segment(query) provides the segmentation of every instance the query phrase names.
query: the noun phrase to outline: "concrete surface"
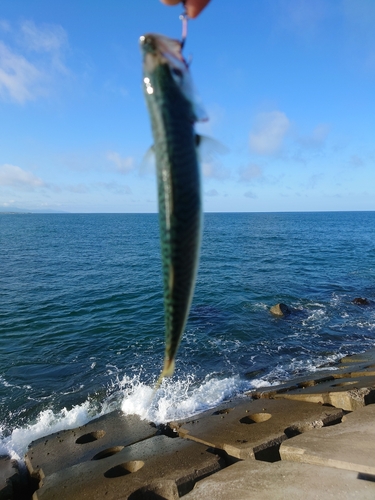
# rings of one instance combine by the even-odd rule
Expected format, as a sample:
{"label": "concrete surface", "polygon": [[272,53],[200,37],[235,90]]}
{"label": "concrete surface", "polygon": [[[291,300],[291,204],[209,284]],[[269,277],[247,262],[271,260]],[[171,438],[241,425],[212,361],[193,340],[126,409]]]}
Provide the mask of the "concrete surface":
{"label": "concrete surface", "polygon": [[242,402],[238,402],[226,408],[205,413],[185,422],[171,423],[170,425],[181,437],[196,441],[215,448],[223,450],[230,456],[240,459],[256,458],[271,459],[267,454],[267,450],[275,455],[274,459],[278,459],[277,448],[288,436],[339,421],[344,413],[341,409],[326,407],[321,405],[302,402],[283,400],[250,400]]}
{"label": "concrete surface", "polygon": [[321,466],[284,462],[270,463],[246,460],[233,465],[197,483],[193,491],[185,496],[183,500],[249,500],[253,499],[262,500],[314,500],[338,499],[347,500],[373,500],[375,496],[375,482],[365,480],[360,478],[357,472],[339,470]]}
{"label": "concrete surface", "polygon": [[13,499],[13,485],[12,478],[16,471],[10,457],[6,456],[0,456],[0,500],[9,500]]}
{"label": "concrete surface", "polygon": [[340,360],[340,363],[346,364],[357,363],[375,363],[375,348],[372,348],[362,353],[354,355],[350,355],[345,357]]}
{"label": "concrete surface", "polygon": [[60,470],[91,459],[96,455],[106,450],[120,446],[124,447],[153,436],[157,431],[156,427],[134,415],[126,416],[121,411],[115,411],[93,420],[84,426],[70,430],[62,431],[34,441],[29,445],[29,449],[25,456],[25,462],[30,474],[34,475],[48,476]]}
{"label": "concrete surface", "polygon": [[30,500],[30,487],[26,474],[21,474],[17,460],[13,460],[8,456],[0,456],[0,500]]}
{"label": "concrete surface", "polygon": [[375,403],[375,376],[339,378],[321,383],[311,387],[305,387],[291,390],[272,396],[276,399],[283,398],[309,402],[314,403],[329,404],[337,408],[341,408],[348,411],[353,411],[369,404]]}
{"label": "concrete surface", "polygon": [[337,369],[320,371],[303,378],[299,378],[278,386],[265,387],[248,393],[249,396],[255,399],[291,399],[315,403],[328,404],[348,411],[352,411],[369,404],[375,403],[375,350],[371,349],[368,353],[342,358]]}
{"label": "concrete surface", "polygon": [[280,455],[283,460],[321,465],[354,471],[364,474],[372,475],[375,481],[375,405],[369,405],[343,417],[342,423],[333,427],[312,430],[311,432],[294,437],[281,445],[280,450]]}
{"label": "concrete surface", "polygon": [[123,448],[116,453],[106,457],[87,461],[59,471],[44,478],[40,489],[34,493],[33,500],[114,500],[155,498],[173,500],[189,492],[193,487],[196,481],[225,467],[225,462],[215,452],[200,444],[178,438],[174,439],[166,436],[156,436]]}

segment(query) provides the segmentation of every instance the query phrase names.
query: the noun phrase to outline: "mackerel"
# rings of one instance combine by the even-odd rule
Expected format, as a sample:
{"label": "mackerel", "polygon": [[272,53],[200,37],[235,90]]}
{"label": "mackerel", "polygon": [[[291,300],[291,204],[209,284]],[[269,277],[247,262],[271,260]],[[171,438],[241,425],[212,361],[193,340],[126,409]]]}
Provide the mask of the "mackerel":
{"label": "mackerel", "polygon": [[188,66],[181,53],[182,43],[161,35],[145,34],[140,40],[143,57],[143,83],[145,96],[150,116],[154,141],[153,147],[156,158],[160,234],[164,292],[164,300],[166,339],[164,365],[157,386],[158,388],[164,376],[170,376],[174,373],[175,358],[188,317],[194,290],[199,258],[202,222],[202,208],[199,165],[197,150],[198,137],[194,130],[194,124],[197,120],[204,119],[202,112],[193,97],[193,87]]}

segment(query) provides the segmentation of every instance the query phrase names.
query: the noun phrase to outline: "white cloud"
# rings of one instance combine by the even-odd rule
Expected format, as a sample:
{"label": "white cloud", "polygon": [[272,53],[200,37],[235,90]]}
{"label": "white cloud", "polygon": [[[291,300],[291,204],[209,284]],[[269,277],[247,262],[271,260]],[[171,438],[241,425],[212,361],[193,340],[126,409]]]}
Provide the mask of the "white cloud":
{"label": "white cloud", "polygon": [[264,155],[271,155],[278,152],[282,147],[284,139],[290,128],[290,121],[284,113],[280,111],[273,111],[271,112],[264,112],[259,114],[256,119],[254,128],[250,133],[250,148],[256,153]]}
{"label": "white cloud", "polygon": [[125,174],[133,170],[135,164],[134,159],[135,158],[129,157],[122,158],[117,152],[108,152],[107,155],[107,159],[113,163],[114,163],[116,170],[121,173]]}
{"label": "white cloud", "polygon": [[29,51],[33,51],[39,53],[48,53],[51,59],[52,64],[60,73],[67,73],[67,69],[62,61],[62,50],[67,44],[67,35],[64,29],[58,25],[44,24],[38,27],[31,21],[24,21],[21,25],[21,31],[25,42],[25,46]]}
{"label": "white cloud", "polygon": [[24,170],[17,166],[12,165],[8,164],[4,164],[0,166],[0,186],[20,187],[26,189],[32,189],[45,186],[45,184],[43,180],[35,176],[31,173]]}
{"label": "white cloud", "polygon": [[10,24],[3,20],[0,27],[10,33],[10,42],[6,44],[0,41],[0,98],[4,100],[8,99],[20,103],[35,99],[41,95],[46,94],[48,88],[57,75],[67,74],[68,70],[62,61],[62,55],[67,39],[66,33],[61,26],[53,25],[44,25],[39,28],[31,21],[23,22],[19,31],[11,30]]}
{"label": "white cloud", "polygon": [[12,100],[22,103],[28,100],[34,99],[38,93],[36,87],[42,77],[42,73],[32,64],[22,56],[11,51],[4,43],[0,42],[0,97],[5,98],[9,96]]}
{"label": "white cloud", "polygon": [[21,30],[28,48],[37,52],[46,52],[55,53],[61,49],[67,42],[67,35],[64,29],[58,25],[45,24],[38,28],[33,21],[24,21],[21,25]]}

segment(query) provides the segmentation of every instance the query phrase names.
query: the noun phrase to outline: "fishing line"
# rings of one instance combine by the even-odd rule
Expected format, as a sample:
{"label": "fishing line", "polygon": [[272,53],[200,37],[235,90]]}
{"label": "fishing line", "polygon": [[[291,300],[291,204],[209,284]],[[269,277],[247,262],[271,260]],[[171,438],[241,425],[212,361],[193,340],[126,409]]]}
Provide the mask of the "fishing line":
{"label": "fishing line", "polygon": [[185,5],[186,1],[184,0],[182,2],[184,8],[184,12],[179,16],[179,18],[182,22],[182,28],[181,45],[181,49],[183,49],[187,36],[188,20],[188,16]]}

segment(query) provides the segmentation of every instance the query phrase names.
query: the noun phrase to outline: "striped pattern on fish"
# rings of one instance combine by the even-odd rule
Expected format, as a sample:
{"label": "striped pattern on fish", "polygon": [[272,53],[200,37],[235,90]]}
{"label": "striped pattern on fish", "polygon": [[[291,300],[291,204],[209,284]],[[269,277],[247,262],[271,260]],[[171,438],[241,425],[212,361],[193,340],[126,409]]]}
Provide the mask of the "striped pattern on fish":
{"label": "striped pattern on fish", "polygon": [[166,343],[164,365],[158,384],[164,376],[173,375],[175,358],[187,320],[193,295],[199,258],[202,220],[202,209],[199,166],[194,125],[198,118],[191,92],[192,88],[188,68],[181,54],[181,43],[160,35],[148,34],[141,38],[141,45],[143,54],[144,90],[151,120],[157,169],[158,200],[162,263],[163,270]]}

